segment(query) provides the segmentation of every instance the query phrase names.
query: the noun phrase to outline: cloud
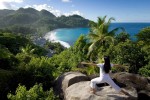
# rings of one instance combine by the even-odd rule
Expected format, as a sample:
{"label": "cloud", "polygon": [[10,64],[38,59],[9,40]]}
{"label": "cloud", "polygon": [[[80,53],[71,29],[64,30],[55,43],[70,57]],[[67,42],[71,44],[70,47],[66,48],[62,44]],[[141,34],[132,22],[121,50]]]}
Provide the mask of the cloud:
{"label": "cloud", "polygon": [[0,0],[0,9],[16,9],[17,7],[13,4],[21,3],[24,1],[22,0]]}
{"label": "cloud", "polygon": [[13,3],[11,2],[16,3],[22,3],[24,1],[22,0],[0,0],[0,2],[4,2]]}
{"label": "cloud", "polygon": [[71,2],[71,0],[62,0],[62,2]]}
{"label": "cloud", "polygon": [[76,10],[77,11],[72,11],[69,13],[64,13],[65,16],[76,15],[78,15],[83,16],[83,15],[80,11]]}
{"label": "cloud", "polygon": [[40,10],[44,9],[52,13],[56,16],[58,17],[59,16],[63,15],[68,16],[76,14],[77,15],[82,15],[80,16],[84,15],[79,11],[78,10],[69,12],[68,14],[68,12],[64,13],[57,9],[54,9],[53,7],[46,4],[41,4],[43,5],[31,5],[33,6],[29,5],[25,6],[24,8],[32,7],[33,8],[39,11],[42,11]]}

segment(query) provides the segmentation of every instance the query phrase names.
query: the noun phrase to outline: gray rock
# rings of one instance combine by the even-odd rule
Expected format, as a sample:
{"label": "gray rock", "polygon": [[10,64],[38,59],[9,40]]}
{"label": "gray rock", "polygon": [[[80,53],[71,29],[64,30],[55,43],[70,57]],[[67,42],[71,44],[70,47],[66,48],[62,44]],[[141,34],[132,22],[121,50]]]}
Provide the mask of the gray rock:
{"label": "gray rock", "polygon": [[131,95],[129,96],[121,94],[118,94],[114,89],[109,86],[105,86],[98,89],[96,93],[97,94],[92,94],[90,91],[90,85],[89,87],[90,81],[84,81],[86,82],[82,82],[76,83],[67,88],[65,92],[65,100],[137,100],[137,93],[135,88],[124,88],[124,91],[128,92]]}
{"label": "gray rock", "polygon": [[144,90],[142,90],[138,92],[138,100],[150,100],[150,91]]}
{"label": "gray rock", "polygon": [[147,77],[148,82],[150,83],[150,77]]}
{"label": "gray rock", "polygon": [[148,86],[148,82],[147,78],[141,76],[137,74],[133,74],[125,72],[121,72],[119,73],[115,73],[113,76],[113,78],[117,80],[117,82],[123,83],[127,85],[128,86],[129,86],[136,88],[139,92],[139,90],[143,90],[146,89],[147,84]]}
{"label": "gray rock", "polygon": [[150,91],[150,84],[148,84],[147,83],[146,88],[145,90]]}
{"label": "gray rock", "polygon": [[57,78],[54,84],[54,90],[55,94],[60,96],[60,98],[63,98],[65,90],[67,90],[65,89],[69,87],[69,86],[78,82],[85,81],[89,81],[90,79],[85,75],[79,72],[68,72],[61,75],[61,76]]}

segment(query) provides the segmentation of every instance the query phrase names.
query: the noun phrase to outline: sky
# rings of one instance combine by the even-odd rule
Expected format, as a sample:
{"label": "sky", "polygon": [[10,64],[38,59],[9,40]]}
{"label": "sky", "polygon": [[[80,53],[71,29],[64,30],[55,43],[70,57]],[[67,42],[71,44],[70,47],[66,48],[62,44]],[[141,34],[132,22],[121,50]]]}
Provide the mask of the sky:
{"label": "sky", "polygon": [[106,15],[107,15],[107,18],[113,17],[115,18],[115,22],[150,22],[150,0],[0,0],[0,9],[11,9],[16,10],[20,8],[20,7],[25,8],[31,7],[36,9],[40,11],[40,10],[45,9],[51,12],[55,15],[58,16],[65,15],[67,16],[75,14],[80,15],[87,19],[95,21],[97,20],[97,17],[102,17]]}

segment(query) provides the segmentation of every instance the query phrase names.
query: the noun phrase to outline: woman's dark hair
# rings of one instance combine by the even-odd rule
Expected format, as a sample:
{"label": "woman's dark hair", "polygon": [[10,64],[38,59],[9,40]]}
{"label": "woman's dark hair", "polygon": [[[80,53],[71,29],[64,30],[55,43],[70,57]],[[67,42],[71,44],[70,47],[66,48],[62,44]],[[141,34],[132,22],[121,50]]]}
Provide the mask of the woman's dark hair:
{"label": "woman's dark hair", "polygon": [[104,66],[103,71],[104,69],[105,73],[109,73],[109,72],[111,68],[109,56],[104,56]]}

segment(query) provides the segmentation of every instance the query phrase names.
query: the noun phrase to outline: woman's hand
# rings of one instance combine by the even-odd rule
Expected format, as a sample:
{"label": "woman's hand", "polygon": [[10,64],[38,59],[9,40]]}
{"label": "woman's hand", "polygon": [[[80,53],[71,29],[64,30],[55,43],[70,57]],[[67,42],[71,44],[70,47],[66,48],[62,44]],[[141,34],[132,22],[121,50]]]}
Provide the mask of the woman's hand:
{"label": "woman's hand", "polygon": [[81,62],[81,64],[93,65],[96,66],[96,64],[94,63],[88,62],[90,63],[85,62]]}
{"label": "woman's hand", "polygon": [[85,62],[81,62],[81,64],[90,64],[86,62]]}

